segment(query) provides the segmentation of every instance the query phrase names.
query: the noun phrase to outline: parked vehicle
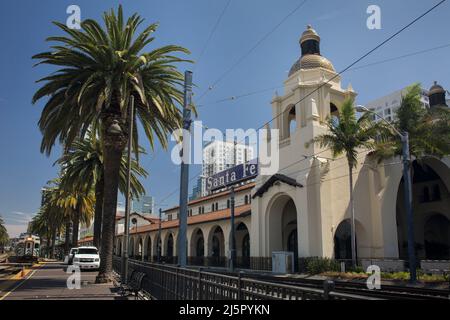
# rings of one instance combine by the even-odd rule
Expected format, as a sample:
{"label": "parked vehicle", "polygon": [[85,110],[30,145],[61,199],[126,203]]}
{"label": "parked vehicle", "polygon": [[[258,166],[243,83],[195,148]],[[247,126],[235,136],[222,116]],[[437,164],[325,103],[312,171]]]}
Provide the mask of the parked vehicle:
{"label": "parked vehicle", "polygon": [[85,247],[78,247],[78,251],[74,254],[73,259],[73,266],[77,266],[81,269],[93,269],[98,270],[100,265],[100,258],[97,247],[87,246]]}

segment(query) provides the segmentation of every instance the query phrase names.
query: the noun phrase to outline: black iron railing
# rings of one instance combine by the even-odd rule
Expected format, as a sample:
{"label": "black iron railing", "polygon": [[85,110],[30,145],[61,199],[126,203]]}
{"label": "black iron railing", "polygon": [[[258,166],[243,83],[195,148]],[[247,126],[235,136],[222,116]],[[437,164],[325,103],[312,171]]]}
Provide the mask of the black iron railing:
{"label": "black iron railing", "polygon": [[[161,300],[306,300],[343,299],[362,300],[368,298],[363,296],[331,292],[321,289],[281,284],[242,277],[240,273],[236,276],[227,275],[209,272],[200,269],[181,268],[165,264],[156,264],[134,260],[129,260],[129,273],[130,275],[135,271],[147,274],[142,283],[142,288],[151,298]],[[113,265],[116,272],[120,273],[120,258],[115,256]]]}

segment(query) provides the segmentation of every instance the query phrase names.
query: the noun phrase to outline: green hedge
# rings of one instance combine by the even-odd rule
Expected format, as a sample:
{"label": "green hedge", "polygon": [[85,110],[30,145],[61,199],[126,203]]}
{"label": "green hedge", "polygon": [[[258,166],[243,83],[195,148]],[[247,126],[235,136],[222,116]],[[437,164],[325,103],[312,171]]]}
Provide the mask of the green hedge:
{"label": "green hedge", "polygon": [[310,258],[305,258],[301,261],[299,266],[301,271],[305,271],[309,274],[319,274],[324,272],[335,271],[337,272],[340,271],[340,265],[338,261],[329,258],[313,257],[308,257]]}

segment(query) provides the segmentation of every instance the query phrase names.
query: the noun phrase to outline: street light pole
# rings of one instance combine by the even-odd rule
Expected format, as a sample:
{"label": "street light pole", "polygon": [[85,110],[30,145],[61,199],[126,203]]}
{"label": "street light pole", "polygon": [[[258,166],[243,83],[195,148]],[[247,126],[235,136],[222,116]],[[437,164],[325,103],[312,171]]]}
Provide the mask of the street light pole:
{"label": "street light pole", "polygon": [[186,71],[185,74],[184,93],[183,116],[183,137],[182,144],[181,167],[180,192],[179,217],[179,230],[177,250],[178,252],[178,264],[182,267],[186,267],[187,261],[187,214],[188,196],[189,174],[190,148],[190,138],[187,133],[190,131],[191,121],[191,110],[192,88],[192,71]]}
{"label": "street light pole", "polygon": [[359,112],[367,112],[373,114],[384,122],[400,137],[402,145],[403,178],[404,180],[404,203],[407,216],[408,251],[408,255],[410,274],[410,282],[412,283],[416,282],[417,277],[416,272],[416,258],[415,251],[414,228],[414,220],[412,202],[412,190],[411,167],[411,162],[409,144],[409,132],[400,132],[388,121],[386,119],[375,112],[363,106],[357,106],[356,110]]}
{"label": "street light pole", "polygon": [[131,201],[131,192],[130,188],[131,178],[131,162],[132,136],[134,121],[134,96],[132,95],[130,96],[129,115],[128,142],[127,159],[127,181],[126,194],[125,205],[124,238],[124,249],[122,255],[122,284],[126,284],[128,277],[128,263],[129,229]]}
{"label": "street light pole", "polygon": [[[230,237],[230,260],[229,267],[231,272],[234,272],[236,255],[236,251],[235,230],[235,192],[234,185],[232,185],[230,191],[230,222],[231,226]],[[234,163],[233,161],[234,166],[236,166],[237,156],[236,157],[237,147],[237,141],[238,140],[234,139],[233,150]]]}
{"label": "street light pole", "polygon": [[235,191],[234,186],[231,186],[230,195],[230,212],[231,216],[230,221],[231,227],[230,238],[230,260],[229,267],[231,272],[234,272],[235,264],[236,252],[235,231]]}
{"label": "street light pole", "polygon": [[414,221],[412,203],[412,193],[411,166],[410,154],[409,145],[409,136],[408,132],[404,132],[401,137],[402,143],[403,169],[404,187],[404,200],[405,208],[407,213],[408,231],[408,252],[409,260],[410,278],[410,282],[416,282],[416,261],[415,252],[414,229]]}

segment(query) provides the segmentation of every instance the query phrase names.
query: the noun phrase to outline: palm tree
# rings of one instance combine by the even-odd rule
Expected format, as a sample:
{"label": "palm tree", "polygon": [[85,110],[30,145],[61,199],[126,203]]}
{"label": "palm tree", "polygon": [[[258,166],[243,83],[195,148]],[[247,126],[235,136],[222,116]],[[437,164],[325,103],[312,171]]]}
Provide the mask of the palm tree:
{"label": "palm tree", "polygon": [[3,251],[3,247],[7,244],[9,240],[9,236],[6,228],[4,224],[4,222],[1,216],[0,217],[0,248],[1,246]]}
{"label": "palm tree", "polygon": [[[408,132],[409,138],[410,156],[420,161],[423,157],[430,156],[441,158],[450,154],[450,108],[438,108],[428,109],[424,107],[421,101],[421,88],[420,84],[415,84],[407,88],[406,94],[402,98],[401,104],[396,113],[396,120],[391,124],[400,132]],[[387,140],[377,144],[376,149],[372,154],[380,162],[385,159],[402,155],[402,145],[400,140],[396,134],[392,134]]]}
{"label": "palm tree", "polygon": [[50,255],[51,259],[55,257],[56,241],[57,234],[61,231],[62,226],[65,219],[64,210],[61,209],[58,204],[58,197],[59,193],[57,185],[46,186],[46,192],[43,203],[38,213],[33,217],[28,231],[38,235],[42,238],[46,238],[47,242],[47,250],[51,248]]}
{"label": "palm tree", "polygon": [[[62,157],[56,161],[64,170],[64,181],[67,187],[72,187],[76,189],[83,189],[86,185],[95,187],[94,233],[93,242],[95,247],[99,248],[101,241],[101,230],[103,210],[103,193],[104,189],[103,178],[103,160],[101,140],[98,139],[93,132],[88,132],[86,139],[79,139],[75,140],[70,149],[66,151]],[[131,164],[131,190],[133,198],[138,198],[145,193],[145,189],[138,179],[139,176],[146,178],[148,174],[139,164],[134,158]],[[120,193],[125,194],[126,186],[126,181],[127,163],[126,152],[124,152],[121,161],[119,187]]]}
{"label": "palm tree", "polygon": [[[157,24],[152,24],[137,35],[137,28],[144,21],[138,14],[134,14],[125,21],[121,5],[116,16],[113,10],[103,15],[105,28],[101,27],[96,21],[89,19],[82,22],[80,30],[70,29],[62,23],[54,22],[66,35],[47,38],[47,40],[59,43],[49,51],[38,54],[32,58],[40,60],[38,64],[50,64],[60,69],[39,81],[45,83],[34,95],[33,104],[44,97],[49,96],[39,121],[39,126],[43,134],[41,151],[49,154],[57,139],[68,148],[77,137],[83,137],[90,127],[101,135],[104,161],[104,210],[102,231],[101,264],[97,282],[112,282],[112,263],[113,243],[121,158],[127,143],[129,116],[128,106],[131,94],[136,98],[136,115],[153,149],[155,135],[163,147],[167,147],[167,137],[170,132],[181,127],[181,110],[176,106],[181,104],[183,96],[181,89],[184,77],[173,64],[187,61],[174,56],[174,52],[190,53],[181,46],[169,45],[145,53],[141,52],[155,39],[151,35],[157,28]],[[138,159],[138,130],[136,125],[133,134],[133,149]]]}
{"label": "palm tree", "polygon": [[64,169],[63,174],[59,180],[59,187],[56,193],[55,198],[57,207],[64,212],[65,217],[68,217],[72,222],[72,246],[76,247],[78,244],[79,227],[81,223],[89,227],[94,214],[95,194],[92,185],[85,184],[81,188],[77,188],[77,186],[70,186],[65,180]]}
{"label": "palm tree", "polygon": [[353,170],[358,164],[357,156],[361,147],[370,150],[374,150],[375,146],[375,139],[379,139],[383,136],[384,128],[381,124],[377,124],[371,121],[371,115],[367,113],[357,120],[354,106],[354,102],[351,98],[344,101],[340,110],[338,119],[329,117],[325,124],[329,132],[317,136],[309,142],[305,144],[307,148],[311,144],[318,144],[322,148],[329,148],[334,158],[344,154],[347,159],[349,174],[349,180],[350,202],[349,204],[351,216],[351,236],[352,264],[356,268],[356,245],[355,222],[355,218],[353,194]]}

